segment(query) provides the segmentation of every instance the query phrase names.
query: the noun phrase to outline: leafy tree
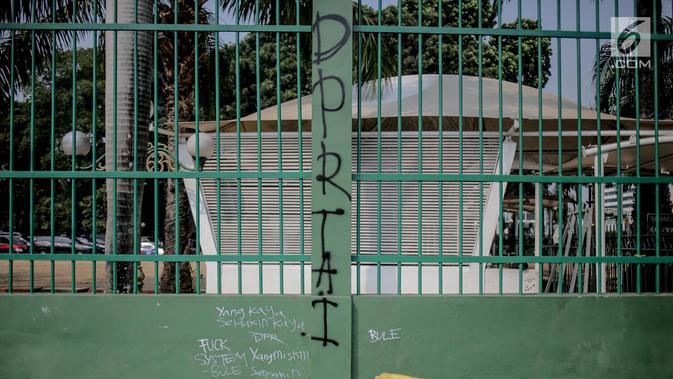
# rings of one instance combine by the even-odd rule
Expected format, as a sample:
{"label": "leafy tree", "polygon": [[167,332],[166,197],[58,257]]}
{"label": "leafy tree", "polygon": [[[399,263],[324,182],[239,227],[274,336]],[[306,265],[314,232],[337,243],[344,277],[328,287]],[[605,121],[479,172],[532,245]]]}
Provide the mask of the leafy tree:
{"label": "leafy tree", "polygon": [[[259,59],[260,71],[259,85],[260,109],[277,104],[276,51],[276,33],[249,33],[239,43],[240,115],[244,116],[257,111],[257,101],[256,64]],[[297,46],[301,47],[300,62],[301,94],[306,95],[311,93],[310,82],[311,78],[310,49],[292,33],[279,33],[278,41],[280,56],[280,102],[297,98]],[[482,73],[485,77],[498,78],[498,67],[502,67],[503,80],[514,82],[519,80],[518,60],[519,42],[517,37],[502,37],[502,60],[498,52],[498,37],[482,37]],[[542,87],[546,84],[550,75],[551,42],[549,38],[521,37],[522,84],[538,87],[538,63],[542,73],[541,81]],[[221,53],[230,66],[219,70],[229,76],[221,76],[222,119],[236,118],[235,71],[235,47],[233,43],[223,47]],[[354,52],[353,77],[357,78],[358,42],[363,39],[361,75],[363,81],[376,79],[378,75],[377,66],[377,38],[375,33],[362,33],[362,37],[354,36]],[[397,68],[398,50],[397,33],[382,35],[382,54],[381,75],[383,79],[398,75]],[[422,73],[439,74],[439,37],[433,34],[422,36]],[[463,74],[477,76],[479,69],[479,36],[467,35],[462,37],[463,42],[462,55]],[[402,38],[402,75],[418,74],[418,34],[404,34]],[[443,36],[443,74],[458,74],[458,38],[454,35]],[[478,0],[462,1],[463,27],[479,27]],[[414,0],[402,0],[402,26],[414,26],[418,25],[418,2]],[[482,28],[497,28],[498,8],[495,3],[482,0]],[[443,27],[458,27],[458,7],[455,1],[442,0]],[[439,2],[425,1],[423,6],[422,26],[437,27]],[[377,11],[365,5],[359,8],[354,3],[354,20],[360,17],[362,23],[377,24]],[[274,24],[276,11],[274,1],[260,1],[260,22]],[[398,10],[396,6],[388,6],[382,10],[382,25],[398,25]],[[244,0],[240,2],[239,10],[242,18],[247,20],[255,18],[255,6]],[[282,23],[295,23],[294,3],[280,10]],[[535,29],[539,27],[535,20],[521,19],[522,29]],[[235,3],[222,0],[222,4],[231,12],[235,12]],[[299,16],[302,23],[310,23],[310,13]],[[503,25],[503,28],[517,28],[517,21]],[[540,44],[542,61],[538,62],[538,43]],[[206,114],[214,119],[214,109]],[[259,58],[255,54],[259,43]]]}
{"label": "leafy tree", "polygon": [[[13,169],[19,171],[30,171],[31,152],[31,102],[35,103],[34,146],[33,151],[34,171],[51,171],[52,157],[55,170],[71,170],[71,158],[63,153],[60,146],[62,136],[72,130],[73,116],[72,97],[72,51],[57,51],[55,58],[55,82],[51,82],[51,60],[45,62],[45,69],[37,76],[34,96],[29,92],[22,95],[23,99],[15,104],[13,123],[14,135]],[[93,49],[81,49],[77,51],[76,84],[76,129],[90,134],[95,123],[99,138],[103,133],[103,124],[104,69],[102,59],[97,60],[97,80],[95,90],[93,86]],[[8,179],[2,182],[0,217],[0,229],[8,230],[10,217],[8,207],[10,194],[14,205],[14,229],[28,234],[29,226],[30,180],[14,180],[13,189],[10,193]],[[51,195],[52,181],[48,179],[35,179],[33,183],[34,208],[33,213],[33,229],[35,234],[49,234],[51,230]],[[54,220],[53,229],[56,234],[71,234],[71,190],[69,181],[54,178]],[[91,233],[92,228],[90,214],[92,207],[92,181],[79,179],[75,181],[76,203],[74,209],[76,213],[75,234]],[[0,107],[0,123],[7,127],[0,129],[0,156],[4,158],[2,164],[7,170],[9,157],[9,108]],[[97,230],[105,232],[105,211],[104,180],[96,180]],[[91,156],[77,158],[77,164],[83,166],[91,164]],[[93,97],[97,97],[96,121],[93,120]],[[54,110],[54,143],[52,146],[52,104]],[[97,153],[100,158],[103,152],[100,147]],[[52,89],[58,89],[53,92],[55,98],[52,103]]]}
{"label": "leafy tree", "polygon": [[[239,74],[240,94],[238,101],[240,105],[240,115],[245,116],[258,110],[257,97],[259,95],[259,110],[278,104],[277,93],[280,88],[280,102],[297,98],[297,83],[300,79],[302,96],[310,93],[311,77],[310,65],[300,61],[300,77],[297,76],[297,47],[296,34],[280,33],[278,48],[281,57],[276,65],[276,37],[275,33],[259,33],[259,59],[256,54],[256,34],[250,34],[244,37],[239,43],[239,61],[238,70]],[[237,116],[236,108],[237,100],[236,91],[236,75],[235,44],[228,44],[222,48],[221,53],[227,66],[223,71],[227,74],[221,78],[221,119],[233,119]],[[259,63],[259,89],[257,85],[256,68]],[[278,67],[280,74],[278,79],[276,73]],[[214,119],[214,114],[209,114],[210,119]]]}
{"label": "leafy tree", "polygon": [[[481,37],[475,35],[462,35],[462,74],[477,76],[479,71],[479,40],[482,38],[482,72],[485,77],[498,78],[498,68],[502,67],[503,81],[519,82],[518,62],[519,46],[517,37],[501,37],[502,55],[498,55],[498,37]],[[421,68],[424,74],[439,74],[439,36],[435,34],[423,35],[421,44],[423,57],[419,68],[419,36],[415,34],[403,34],[402,39],[402,75],[418,74]],[[456,2],[444,0],[440,2],[442,7],[442,27],[489,28],[497,28],[498,7],[488,1],[482,1],[482,19],[479,23],[479,0],[462,1],[462,20],[459,25],[459,8]],[[538,87],[538,38],[532,37],[521,38],[522,84]],[[383,25],[418,26],[418,2],[413,0],[402,0],[402,20],[398,21],[398,10],[396,6],[390,6],[383,9]],[[442,73],[447,74],[459,74],[459,37],[455,35],[447,35],[442,38]],[[421,25],[425,27],[439,27],[439,2],[423,2]],[[546,84],[550,74],[551,41],[548,37],[539,39],[541,50],[542,87]],[[384,39],[384,48],[392,53],[394,60],[397,61],[397,34],[391,34]],[[535,20],[521,19],[521,28],[527,30],[540,28]],[[515,29],[519,26],[517,21],[501,25],[506,29]]]}
{"label": "leafy tree", "polygon": [[[15,93],[30,86],[33,58],[37,73],[47,72],[52,51],[68,48],[73,39],[80,39],[85,32],[81,31],[76,33],[64,30],[31,32],[27,30],[17,31],[5,31],[0,31],[0,107],[6,108],[9,104],[10,92],[13,87]],[[105,0],[8,0],[0,2],[0,22],[15,22],[19,23],[32,21],[38,23],[55,22],[62,23],[102,21],[104,13]],[[15,83],[11,83],[11,64],[13,58]],[[34,37],[34,53],[31,43]]]}
{"label": "leafy tree", "polygon": [[[257,21],[261,24],[293,24],[310,25],[312,21],[312,0],[303,0],[283,2],[281,7],[277,9],[275,0],[219,0],[221,7],[243,21]],[[377,45],[376,38],[369,34],[368,37],[363,39],[361,48],[363,52],[362,77],[364,81],[376,79],[377,67],[374,60],[377,55]],[[369,6],[360,7],[357,2],[353,2],[353,21],[361,25],[376,25],[376,16]],[[302,52],[301,57],[303,66],[310,67],[310,61],[311,39],[310,35],[301,35],[299,43]],[[384,49],[382,53],[382,77],[389,77],[393,75],[395,63],[391,58],[388,50]],[[357,45],[354,44],[354,58]]]}

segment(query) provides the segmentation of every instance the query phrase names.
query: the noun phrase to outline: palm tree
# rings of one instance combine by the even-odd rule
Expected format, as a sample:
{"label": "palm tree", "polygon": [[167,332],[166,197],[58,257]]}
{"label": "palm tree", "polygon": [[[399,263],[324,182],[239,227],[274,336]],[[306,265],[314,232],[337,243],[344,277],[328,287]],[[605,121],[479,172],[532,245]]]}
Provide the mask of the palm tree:
{"label": "palm tree", "polygon": [[[107,32],[106,44],[111,47],[106,57],[106,140],[106,170],[126,171],[134,169],[145,159],[148,124],[151,69],[149,65],[152,49],[151,39],[148,33],[137,33],[137,43],[134,50],[134,32]],[[152,8],[151,1],[117,0],[27,0],[13,0],[0,3],[0,18],[3,22],[68,23],[81,23],[103,20],[105,14],[111,15],[106,22],[152,22]],[[5,106],[14,93],[30,84],[32,78],[48,67],[47,61],[56,48],[67,48],[70,43],[79,39],[85,33],[60,30],[49,32],[28,31],[4,32],[0,35],[0,106]],[[107,209],[106,252],[131,253],[137,240],[137,233],[133,231],[134,179],[106,179],[106,187],[115,191],[107,190]],[[132,292],[132,267],[130,263],[107,264],[107,290],[117,292]],[[137,194],[142,200],[142,186],[137,186]],[[16,83],[12,83],[11,69],[13,69]],[[137,83],[134,79],[134,67],[137,71]],[[138,155],[134,156],[134,146],[137,146]],[[136,7],[138,19],[134,18]],[[107,4],[106,13],[102,11]]]}
{"label": "palm tree", "polygon": [[[106,170],[111,171],[129,171],[144,168],[147,146],[151,89],[152,36],[150,32],[109,31],[105,32],[106,55],[105,120],[105,134],[106,142],[105,150]],[[140,218],[141,207],[134,198],[134,189],[137,194],[137,199],[142,199],[143,186],[138,184],[137,179],[116,179],[106,178],[107,201],[106,253],[131,254],[139,243],[139,231],[134,229],[134,216]],[[153,18],[153,6],[151,0],[107,0],[106,23],[151,23]],[[107,263],[108,291],[127,293],[133,291],[132,282],[134,263],[129,262]]]}
{"label": "palm tree", "polygon": [[[81,31],[77,33],[64,30],[59,30],[51,32],[33,32],[29,30],[13,31],[6,31],[0,32],[0,106],[8,106],[11,88],[15,92],[28,86],[31,80],[32,58],[35,60],[36,76],[47,67],[53,49],[66,48],[72,40],[81,38],[85,32]],[[73,23],[92,22],[95,18],[103,20],[105,0],[77,0],[75,4],[73,0],[11,0],[0,2],[0,22],[7,23],[14,22],[18,23],[27,22],[44,23],[48,22],[67,23]],[[13,50],[15,83],[11,83],[11,72],[12,46]],[[34,52],[32,41],[35,37]],[[12,35],[14,40],[12,44]]]}
{"label": "palm tree", "polygon": [[[673,41],[667,40],[652,41],[651,66],[640,66],[637,71],[633,68],[618,68],[615,59],[612,55],[613,46],[610,42],[601,46],[600,52],[594,63],[594,82],[599,81],[598,98],[600,111],[627,117],[655,118],[655,114],[661,119],[673,117]],[[631,216],[635,221],[633,233],[641,232],[639,237],[653,234],[657,232],[648,228],[647,214],[657,212],[654,200],[659,189],[659,213],[664,214],[670,212],[670,195],[668,186],[642,183],[634,186],[635,191],[634,196],[637,200],[634,204]],[[656,21],[652,26],[658,34],[669,34],[673,31],[671,19],[662,15],[662,5],[660,0],[653,4],[653,0],[636,0],[636,16],[649,18]],[[644,279],[640,284],[644,292],[654,290],[653,275],[643,274]],[[632,266],[622,268],[626,270],[643,270],[647,273],[653,267]],[[625,281],[622,290],[629,291],[635,290],[635,283]],[[655,110],[655,95],[658,101],[658,106]],[[656,78],[654,68],[657,65]],[[655,80],[658,84],[655,89]],[[654,54],[656,45],[656,57]]]}
{"label": "palm tree", "polygon": [[[207,64],[215,53],[213,33],[199,33],[197,38],[194,32],[167,32],[159,34],[159,74],[162,85],[161,96],[165,100],[166,122],[172,123],[177,120],[180,133],[187,131],[179,127],[181,121],[190,121],[194,119],[197,105],[196,90],[196,66],[208,68]],[[194,225],[188,200],[182,180],[167,180],[164,225],[164,254],[186,253],[187,243],[194,230]],[[159,4],[159,22],[168,23],[193,24],[198,11],[198,23],[203,24],[212,23],[213,15],[204,6],[207,0],[177,0],[177,13],[169,0]],[[176,274],[175,263],[165,261],[163,265],[159,290],[163,293],[176,293]],[[194,289],[190,262],[181,262],[179,270],[180,293],[193,293]],[[168,139],[168,149],[175,151],[176,141],[171,135]],[[214,77],[208,70],[198,72],[199,77]],[[195,54],[198,45],[198,58]],[[176,232],[179,237],[176,245]],[[201,90],[201,97],[206,93]]]}
{"label": "palm tree", "polygon": [[[654,94],[654,61],[650,67],[639,67],[637,81],[636,77],[636,70],[631,68],[617,68],[616,61],[612,54],[614,46],[609,42],[601,46],[599,55],[594,62],[593,82],[599,81],[600,86],[598,94],[600,110],[607,113],[615,114],[618,110],[622,116],[629,117],[641,116],[647,118],[654,118],[654,96],[658,96],[659,104],[658,110],[660,118],[673,117],[673,41],[667,40],[660,41],[652,41],[653,46],[657,45],[657,56],[658,74],[656,79],[658,83],[658,93]],[[669,34],[673,32],[671,18],[663,16],[661,1],[657,0],[655,5],[651,0],[636,0],[636,16],[641,17],[650,17],[653,21],[656,15],[656,24],[652,26],[661,34]],[[636,116],[636,101],[638,105],[638,110],[640,114]],[[638,93],[636,97],[636,81],[638,85]],[[619,87],[619,97],[616,95]]]}
{"label": "palm tree", "polygon": [[[108,170],[128,171],[145,161],[148,132],[152,46],[150,32],[139,32],[134,58],[134,32],[106,32],[106,103],[106,166]],[[14,0],[0,3],[0,20],[7,22],[44,22],[79,23],[104,20],[107,13],[107,22],[130,23],[152,22],[152,0],[142,0],[137,3],[137,21],[135,17],[136,0],[49,0]],[[0,36],[0,105],[8,104],[11,89],[16,91],[30,84],[34,56],[36,76],[44,69],[53,49],[67,48],[72,41],[81,38],[85,32],[55,31],[50,33],[25,31],[5,32]],[[159,34],[159,47],[161,94],[165,99],[166,119],[170,121],[177,115],[179,120],[193,120],[195,105],[195,79],[194,32],[177,32],[177,50],[174,49],[175,33],[167,32]],[[143,186],[133,179],[108,179],[106,183],[107,191],[107,219],[106,252],[132,253],[140,232],[133,229],[133,208],[137,210],[139,219],[141,206],[134,203],[134,185],[138,199],[142,199]],[[186,193],[180,180],[176,188],[172,181],[167,181],[165,237],[167,253],[184,252],[193,227]],[[132,263],[121,263],[107,265],[109,291],[128,292],[132,290]],[[198,40],[199,52],[198,65],[206,63],[214,52],[212,34],[200,33]],[[194,0],[177,0],[178,10],[177,23],[193,23],[196,10]],[[163,268],[161,284],[162,292],[175,292],[175,264],[167,263]],[[172,6],[173,0],[161,0],[158,7],[160,23],[173,23],[176,19]],[[181,265],[181,292],[193,292],[190,265],[186,263]],[[206,0],[198,0],[199,23],[210,23],[213,15],[204,8]],[[180,246],[175,246],[176,197],[178,201]],[[12,47],[14,51],[15,85],[10,84]],[[174,53],[179,54],[177,72],[173,72]],[[174,85],[176,76],[178,85],[177,104]],[[175,148],[175,141],[169,137],[169,147]],[[134,67],[137,74],[137,83],[134,83]],[[35,37],[34,52],[30,41]],[[138,154],[134,156],[135,147]]]}

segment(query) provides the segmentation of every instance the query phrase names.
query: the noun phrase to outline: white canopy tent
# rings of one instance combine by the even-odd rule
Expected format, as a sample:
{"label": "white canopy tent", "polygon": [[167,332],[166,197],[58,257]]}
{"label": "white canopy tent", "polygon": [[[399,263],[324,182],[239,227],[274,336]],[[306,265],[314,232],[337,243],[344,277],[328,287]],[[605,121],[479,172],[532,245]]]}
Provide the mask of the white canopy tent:
{"label": "white canopy tent", "polygon": [[[636,119],[621,117],[618,122],[615,116],[597,112],[587,107],[580,106],[575,102],[535,88],[495,79],[453,75],[421,75],[401,76],[401,82],[395,77],[382,81],[380,96],[380,122],[383,131],[397,131],[398,119],[402,120],[402,131],[417,131],[421,119],[423,131],[437,131],[441,114],[443,122],[441,127],[445,131],[458,131],[461,117],[465,133],[479,133],[479,118],[483,117],[483,131],[488,135],[498,135],[502,123],[502,133],[518,143],[519,131],[511,128],[515,119],[522,128],[524,161],[527,168],[538,169],[539,138],[542,134],[542,159],[545,171],[575,158],[582,152],[578,150],[578,135],[582,135],[581,146],[597,145],[599,123],[603,145],[615,142],[618,124],[622,138],[628,139],[636,133]],[[296,131],[300,122],[304,130],[310,130],[310,121],[312,117],[311,96],[302,96],[300,108],[297,99],[280,104],[280,123],[278,119],[278,106],[273,106],[241,118],[239,124],[242,132],[255,132],[259,128],[263,131],[276,131],[280,125],[283,131]],[[364,132],[376,130],[379,122],[379,93],[375,85],[368,83],[360,88],[354,86],[352,97],[353,130],[356,132],[359,118]],[[640,119],[640,137],[654,136],[654,120]],[[659,120],[660,135],[672,134],[673,120]],[[236,130],[237,120],[227,120],[220,125],[220,131],[231,131]],[[200,121],[201,131],[214,131],[218,129],[214,122]],[[562,162],[558,162],[559,137],[562,145]],[[442,95],[442,107],[439,106],[440,88]],[[462,108],[459,100],[462,91]],[[358,104],[359,93],[363,100]],[[182,122],[183,127],[191,124]],[[301,107],[301,121],[298,116]]]}
{"label": "white canopy tent", "polygon": [[[396,147],[398,124],[402,128],[404,172],[416,172],[418,168],[418,124],[422,122],[423,140],[423,172],[438,172],[437,137],[440,115],[444,134],[443,173],[457,173],[460,169],[457,165],[458,157],[457,134],[462,117],[464,173],[500,173],[498,163],[502,161],[502,172],[507,175],[520,155],[526,168],[537,169],[541,141],[543,169],[555,171],[559,166],[558,155],[559,139],[562,146],[560,163],[569,169],[578,156],[578,141],[583,146],[595,145],[599,136],[597,132],[600,122],[602,145],[615,143],[617,124],[624,137],[634,135],[636,121],[598,113],[569,100],[526,86],[485,78],[451,75],[412,75],[386,80],[380,88],[370,85],[353,89],[353,131],[362,124],[362,172],[376,172],[377,156],[369,151],[377,145],[377,128],[380,122],[382,133],[382,163],[384,172],[397,172],[397,154]],[[303,152],[298,151],[297,127],[309,132],[312,115],[311,96],[302,96],[301,101],[291,100],[236,120],[224,121],[218,127],[214,122],[200,121],[200,131],[221,131],[220,165],[222,170],[235,170],[236,128],[241,130],[242,170],[257,170],[257,130],[262,132],[262,170],[277,168],[278,126],[283,130],[283,169],[295,168],[298,159],[304,159],[304,169],[310,167],[310,133],[304,133]],[[498,211],[503,197],[494,183],[487,183],[483,188],[483,197],[475,197],[478,188],[464,188],[463,208],[472,206],[464,215],[462,230],[465,235],[462,248],[457,245],[458,224],[449,212],[458,210],[457,188],[444,190],[445,221],[444,230],[449,246],[443,246],[443,254],[455,254],[460,250],[466,254],[476,254],[480,250],[477,235],[483,235],[483,254],[488,255],[498,222]],[[279,226],[277,182],[263,185],[261,200],[257,198],[258,189],[256,180],[243,189],[243,228],[253,229],[244,241],[250,244],[250,253],[257,250],[258,201],[265,200],[263,213],[276,219],[264,219],[264,227],[269,231]],[[396,207],[397,185],[382,191],[386,199],[379,205],[376,198],[362,198],[360,253],[365,254],[375,239],[376,225],[367,227],[367,218],[376,207]],[[236,212],[235,191],[225,183],[220,202],[222,211],[234,214],[220,214],[222,239],[230,247],[236,236],[236,223],[231,223]],[[296,253],[300,232],[289,232],[287,228],[298,228],[300,213],[295,200],[300,196],[297,185],[284,190],[284,201],[293,203],[285,209],[297,214],[290,221],[283,215],[286,234],[283,249]],[[435,213],[439,204],[436,199],[437,184],[427,183],[421,193],[405,187],[404,197],[423,198],[423,202],[434,200],[434,211],[423,212],[423,228],[439,233]],[[204,199],[213,225],[218,200],[214,194],[214,181],[202,180]],[[473,292],[479,289],[477,264],[464,267],[464,292]],[[403,270],[402,292],[417,293],[417,281],[417,266]],[[438,291],[437,267],[425,267],[422,284],[424,292]],[[456,266],[446,266],[443,293],[458,292]],[[502,291],[509,292],[519,291],[518,270],[506,271]],[[498,292],[497,270],[484,270],[484,291]],[[303,182],[304,199],[305,235],[309,235],[310,181]],[[257,292],[258,265],[245,266],[243,274],[254,281],[244,291]],[[530,292],[537,292],[537,270],[526,270],[523,287]],[[363,266],[362,293],[370,292],[377,276]],[[439,247],[424,239],[422,247],[405,245],[401,252],[421,250],[436,255]],[[213,235],[201,237],[204,254],[216,254],[214,228]],[[381,236],[383,253],[401,250],[391,236]],[[263,274],[271,277],[264,283],[279,283],[279,268],[265,265]],[[474,171],[479,160],[479,144],[496,147],[484,155],[482,172]],[[215,264],[208,268],[208,292],[217,292]],[[279,249],[278,237],[269,235],[263,242],[265,249]],[[641,134],[652,133],[653,121],[640,119]],[[286,292],[300,289],[288,281],[296,273],[284,271]],[[382,209],[382,215],[390,214],[390,226],[397,225],[396,211]],[[228,278],[239,274],[234,266],[222,265]],[[383,280],[385,292],[397,292],[397,284]],[[384,267],[382,274],[396,277],[396,266]],[[418,228],[408,234],[403,230],[403,240],[415,238]],[[204,170],[215,170],[214,160],[208,160]],[[671,126],[671,121],[659,121],[660,130]],[[402,222],[412,224],[420,221],[403,216]],[[522,135],[523,154],[518,150],[518,138]],[[264,292],[274,292],[274,287],[265,285]],[[305,241],[306,252],[310,251],[310,241]],[[479,119],[483,119],[483,128],[480,134]],[[237,291],[223,286],[223,292]],[[284,270],[297,270],[286,264]],[[426,222],[435,223],[433,230]],[[443,101],[440,108],[440,87]],[[361,91],[362,101],[357,103]]]}

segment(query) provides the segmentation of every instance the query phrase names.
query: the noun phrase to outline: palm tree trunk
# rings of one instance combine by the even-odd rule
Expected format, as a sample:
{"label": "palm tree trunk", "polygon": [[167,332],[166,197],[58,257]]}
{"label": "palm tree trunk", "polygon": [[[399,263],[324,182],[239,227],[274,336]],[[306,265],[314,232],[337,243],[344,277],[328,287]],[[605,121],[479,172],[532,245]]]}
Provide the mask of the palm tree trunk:
{"label": "palm tree trunk", "polygon": [[[657,94],[653,94],[654,86],[654,72],[652,67],[648,68],[643,67],[639,69],[638,78],[639,86],[638,90],[639,112],[641,117],[652,118],[654,113],[654,98]],[[657,1],[656,7],[653,7],[653,4],[651,0],[637,0],[637,17],[649,17],[651,21],[654,21],[654,16],[656,13],[658,19],[661,19],[661,0]],[[653,33],[655,30],[660,32],[658,24],[651,23],[651,26]],[[652,45],[658,41],[651,41]]]}
{"label": "palm tree trunk", "polygon": [[[164,225],[164,254],[185,254],[188,240],[194,229],[193,220],[191,216],[191,209],[189,205],[184,183],[182,179],[175,180],[169,179],[166,186],[166,211]],[[161,293],[176,293],[176,264],[171,262],[164,262],[161,276],[159,289]],[[179,279],[180,293],[193,293],[194,291],[191,266],[189,262],[181,262],[179,265],[180,278]],[[170,136],[168,146],[170,151],[175,151],[175,139]],[[176,245],[176,230],[178,234],[179,243]],[[176,199],[177,201],[177,214],[176,211]]]}
{"label": "palm tree trunk", "polygon": [[[152,38],[149,32],[120,32],[107,31],[105,36],[106,42],[105,130],[106,146],[106,171],[130,171],[143,169],[145,161],[147,148],[151,81]],[[107,201],[106,254],[132,254],[135,246],[139,246],[139,230],[134,230],[134,211],[139,225],[140,217],[143,182],[136,179],[120,179],[106,178]],[[106,23],[152,23],[152,5],[150,0],[141,0],[137,2],[137,21],[135,18],[136,0],[108,0],[106,6]],[[107,292],[115,292],[128,293],[133,291],[133,263],[129,262],[112,263],[108,262],[106,266]],[[137,49],[134,51],[134,41],[137,35]],[[137,80],[137,84],[134,77],[134,69]]]}
{"label": "palm tree trunk", "polygon": [[[165,254],[187,254],[188,240],[193,234],[195,227],[183,180],[170,180],[166,181],[166,199],[164,225],[164,248]],[[189,120],[193,116],[195,104],[194,95],[193,64],[183,62],[189,60],[191,54],[185,58],[181,57],[182,66],[186,72],[179,72],[178,80],[182,83],[178,85],[178,101],[176,105],[172,71],[167,77],[166,85],[163,91],[166,95],[166,120],[175,120],[176,116],[180,120]],[[160,293],[176,293],[176,264],[171,262],[164,262],[162,269],[159,288]],[[179,267],[179,293],[194,293],[194,286],[191,266],[189,262],[180,262]],[[173,136],[168,136],[168,147],[170,151],[176,152],[176,142]],[[175,166],[179,167],[177,161]]]}

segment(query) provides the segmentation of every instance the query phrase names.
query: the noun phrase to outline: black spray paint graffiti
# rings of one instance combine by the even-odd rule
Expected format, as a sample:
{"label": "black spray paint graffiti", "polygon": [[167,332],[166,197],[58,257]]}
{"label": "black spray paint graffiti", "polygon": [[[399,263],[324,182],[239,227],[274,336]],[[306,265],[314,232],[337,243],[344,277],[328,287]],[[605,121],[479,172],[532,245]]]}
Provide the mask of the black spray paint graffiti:
{"label": "black spray paint graffiti", "polygon": [[[347,21],[343,16],[335,14],[329,14],[321,17],[319,12],[316,13],[315,21],[312,27],[313,34],[317,36],[316,42],[317,48],[314,54],[316,58],[313,62],[320,66],[322,61],[332,58],[347,42],[351,33],[351,28]],[[322,23],[327,21],[331,21],[339,23],[343,28],[343,33],[339,41],[333,46],[328,49],[323,50],[322,48],[320,28]]]}
{"label": "black spray paint graffiti", "polygon": [[[321,114],[323,126],[323,138],[327,138],[327,129],[326,112],[335,112],[340,110],[343,108],[344,104],[345,91],[343,81],[339,77],[331,75],[327,76],[323,76],[323,70],[319,68],[318,71],[319,78],[318,82],[313,85],[313,93],[318,85],[320,87],[321,107]],[[325,92],[324,83],[328,80],[334,80],[338,85],[340,89],[341,96],[340,97],[340,102],[338,106],[330,108],[326,105],[325,100]]]}
{"label": "black spray paint graffiti", "polygon": [[[322,184],[322,196],[328,196],[328,182],[330,189],[339,191],[350,204],[351,196],[348,190],[336,183],[335,179],[340,173],[342,169],[342,157],[338,151],[329,150],[327,144],[328,131],[327,118],[328,112],[338,112],[344,108],[346,97],[344,80],[338,76],[325,73],[320,65],[333,57],[342,50],[351,37],[351,28],[346,18],[337,14],[330,14],[323,16],[316,12],[312,31],[316,39],[314,58],[314,68],[317,75],[317,80],[312,87],[315,95],[317,89],[320,93],[320,104],[322,127],[322,138],[320,142],[321,149],[320,154],[314,154],[317,163],[321,163],[322,170],[315,177],[315,186]],[[326,226],[328,218],[335,217],[345,217],[346,213],[343,208],[327,209],[322,208],[311,213],[322,216],[320,235],[320,241],[321,251],[319,268],[315,268],[311,271],[317,274],[316,287],[318,296],[332,295],[334,291],[333,276],[338,274],[338,270],[332,267],[332,253],[326,244]],[[311,336],[311,340],[321,342],[323,347],[330,345],[339,346],[338,341],[328,336],[328,305],[337,309],[338,303],[334,300],[323,297],[318,300],[312,300],[312,307],[317,309],[316,305],[322,304],[322,314],[323,326],[322,337]],[[323,44],[320,26],[327,22],[338,24],[344,32],[333,45],[327,48]],[[327,163],[328,159],[335,163],[334,171],[327,173]],[[346,132],[350,137],[350,122],[347,123],[348,130],[339,132]],[[313,126],[317,126],[317,121],[315,117]],[[314,138],[318,136],[313,132]],[[330,101],[329,106],[326,99]]]}
{"label": "black spray paint graffiti", "polygon": [[329,300],[323,297],[319,300],[313,300],[312,303],[313,308],[315,308],[316,304],[323,304],[323,337],[311,337],[311,340],[321,341],[323,346],[327,346],[328,342],[336,346],[339,346],[339,344],[336,340],[328,338],[328,317],[327,306],[330,305],[335,308],[338,308],[338,303]]}
{"label": "black spray paint graffiti", "polygon": [[[322,254],[321,265],[319,269],[313,269],[312,271],[318,273],[318,278],[315,286],[320,289],[322,282],[322,275],[327,273],[328,279],[328,287],[327,294],[333,294],[333,288],[332,275],[336,275],[338,273],[336,269],[331,269],[331,257],[330,252],[326,250],[325,243],[325,229],[327,217],[329,214],[338,215],[342,215],[345,213],[343,209],[339,208],[333,211],[323,209],[311,213],[316,214],[322,214],[321,231],[321,250]],[[323,296],[324,292],[321,290],[318,294]]]}
{"label": "black spray paint graffiti", "polygon": [[[341,169],[341,157],[338,153],[332,152],[327,152],[324,141],[321,141],[321,145],[322,153],[318,155],[317,160],[322,160],[322,169],[321,174],[316,176],[316,180],[322,182],[322,191],[323,195],[326,195],[326,183],[328,183],[335,187],[345,194],[350,203],[351,200],[351,195],[342,187],[331,180],[337,176]],[[335,158],[337,164],[335,169],[333,173],[328,176],[326,175],[327,159],[330,156]]]}

